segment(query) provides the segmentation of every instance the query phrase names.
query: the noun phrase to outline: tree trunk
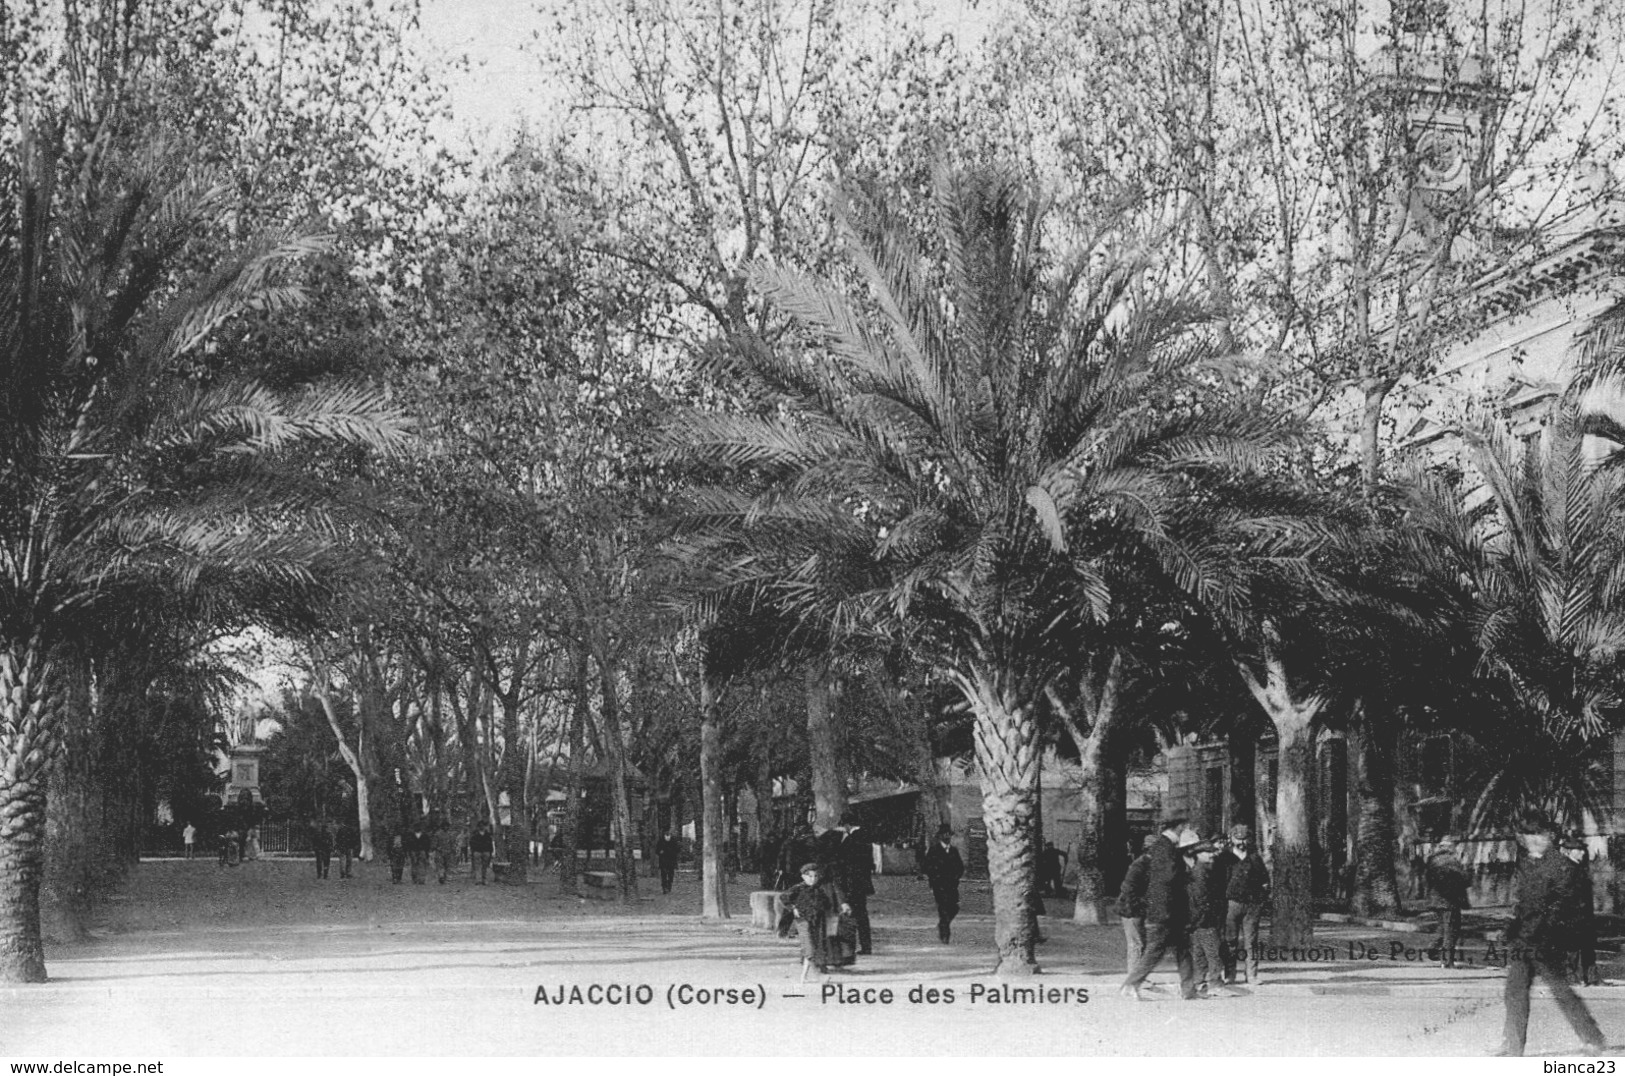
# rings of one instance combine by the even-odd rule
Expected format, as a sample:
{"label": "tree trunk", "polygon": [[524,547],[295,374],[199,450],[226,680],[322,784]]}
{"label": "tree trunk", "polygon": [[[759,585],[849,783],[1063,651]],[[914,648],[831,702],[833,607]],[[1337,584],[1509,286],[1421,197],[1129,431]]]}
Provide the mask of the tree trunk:
{"label": "tree trunk", "polygon": [[1036,889],[1036,849],[1034,845],[1038,801],[1040,756],[1037,724],[1030,706],[1015,696],[1011,677],[976,667],[957,679],[975,717],[973,734],[983,800],[983,817],[987,832],[990,876],[994,909],[994,938],[998,962],[994,973],[1001,976],[1031,975],[1037,973],[1035,924],[1029,909]]}
{"label": "tree trunk", "polygon": [[511,881],[523,884],[527,880],[530,849],[528,803],[525,787],[525,739],[520,732],[519,709],[519,686],[516,682],[509,691],[501,696],[503,749],[499,784],[509,797],[511,823],[506,834],[505,845]]}
{"label": "tree trunk", "polygon": [[1256,830],[1258,826],[1256,804],[1256,737],[1248,727],[1231,730],[1227,737],[1227,751],[1229,758],[1229,826],[1241,824]]}
{"label": "tree trunk", "polygon": [[1326,700],[1314,694],[1302,700],[1294,699],[1283,662],[1272,654],[1264,662],[1266,676],[1262,683],[1246,665],[1237,666],[1245,682],[1274,725],[1278,739],[1278,751],[1274,851],[1272,870],[1273,908],[1271,941],[1275,946],[1302,947],[1313,939],[1313,876],[1309,784],[1313,777],[1315,722]]}
{"label": "tree trunk", "polygon": [[40,919],[40,889],[44,860],[47,768],[57,752],[61,719],[60,700],[53,695],[52,672],[37,644],[12,644],[0,651],[0,983],[44,982],[47,978]]}
{"label": "tree trunk", "polygon": [[709,919],[729,918],[727,888],[723,860],[722,841],[724,837],[723,798],[720,776],[722,761],[721,733],[718,721],[717,706],[710,680],[707,675],[701,679],[701,718],[700,759],[703,819],[701,849],[702,917]]}
{"label": "tree trunk", "polygon": [[821,832],[839,825],[847,806],[847,787],[840,759],[841,730],[839,716],[830,682],[831,674],[827,662],[810,662],[805,671],[808,748],[815,808],[815,827]]}
{"label": "tree trunk", "polygon": [[1399,911],[1401,900],[1396,872],[1397,832],[1394,810],[1395,794],[1395,771],[1398,755],[1398,732],[1391,722],[1373,722],[1369,708],[1362,707],[1361,724],[1355,752],[1351,752],[1358,799],[1356,868],[1353,910],[1358,915],[1372,915]]}
{"label": "tree trunk", "polygon": [[128,711],[118,687],[108,682],[114,678],[104,673],[100,692],[92,691],[90,667],[78,659],[64,668],[59,681],[63,707],[61,723],[61,746],[48,770],[46,825],[41,893],[42,935],[51,942],[77,942],[89,938],[88,921],[95,897],[107,880],[107,870],[119,860],[114,829],[104,814],[108,793],[101,758],[110,721],[103,709],[110,705]]}
{"label": "tree trunk", "polygon": [[1106,760],[1120,711],[1118,703],[1123,667],[1121,652],[1114,652],[1096,689],[1092,675],[1085,680],[1080,698],[1089,726],[1086,733],[1059,697],[1051,691],[1049,699],[1061,717],[1078,750],[1080,773],[1080,826],[1074,861],[1077,877],[1073,922],[1094,925],[1110,922],[1110,904],[1105,862],[1120,855],[1109,842],[1107,828],[1112,806],[1113,784]]}
{"label": "tree trunk", "polygon": [[620,893],[622,902],[635,902],[638,897],[638,884],[634,851],[634,836],[623,734],[620,723],[617,684],[613,666],[600,657],[599,662],[602,724],[600,740],[606,747],[610,765],[612,802]]}
{"label": "tree trunk", "polygon": [[776,843],[780,835],[776,832],[773,809],[773,773],[772,756],[763,744],[756,770],[753,792],[756,801],[757,863],[760,887],[765,890],[773,887],[776,870]]}
{"label": "tree trunk", "polygon": [[575,705],[571,716],[569,764],[560,879],[561,891],[568,894],[576,894],[579,884],[578,852],[582,793],[582,766],[585,749],[585,727],[588,715],[588,670],[586,654],[578,655]]}
{"label": "tree trunk", "polygon": [[[331,730],[335,737],[340,754],[356,779],[356,805],[359,825],[365,842],[364,849],[370,849],[371,818],[368,775],[359,755],[346,741],[331,698],[326,675],[321,674],[314,678],[312,691],[322,708]],[[361,702],[357,699],[357,712],[358,736],[364,735],[365,719],[360,712]]]}

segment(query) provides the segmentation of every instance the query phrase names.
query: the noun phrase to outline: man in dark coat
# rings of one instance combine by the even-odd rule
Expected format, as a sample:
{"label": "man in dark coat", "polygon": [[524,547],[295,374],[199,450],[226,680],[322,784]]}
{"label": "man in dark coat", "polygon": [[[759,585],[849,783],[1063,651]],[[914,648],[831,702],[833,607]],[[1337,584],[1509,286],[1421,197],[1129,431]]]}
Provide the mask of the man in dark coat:
{"label": "man in dark coat", "polygon": [[1243,962],[1248,983],[1254,985],[1260,983],[1258,935],[1259,921],[1269,898],[1270,880],[1267,868],[1253,843],[1250,826],[1237,823],[1230,830],[1230,848],[1225,867],[1226,924],[1225,922],[1227,981],[1235,983],[1238,961]]}
{"label": "man in dark coat", "polygon": [[1595,948],[1594,892],[1588,864],[1585,840],[1577,836],[1568,836],[1561,841],[1561,852],[1570,865],[1567,869],[1567,890],[1572,898],[1566,918],[1574,924],[1574,932],[1568,944],[1573,980],[1583,985],[1596,985],[1601,981],[1596,969]]}
{"label": "man in dark coat", "polygon": [[939,918],[938,926],[939,940],[948,944],[951,939],[951,924],[959,909],[959,884],[964,872],[963,860],[958,850],[952,843],[953,832],[950,826],[942,826],[924,857],[923,871],[931,887]]}
{"label": "man in dark coat", "polygon": [[844,902],[851,907],[849,913],[858,929],[859,956],[872,954],[872,933],[867,901],[874,892],[873,877],[873,857],[871,845],[859,835],[859,825],[855,818],[843,815],[841,825],[826,832],[820,839],[820,856]]}
{"label": "man in dark coat", "polygon": [[669,894],[672,890],[680,852],[680,844],[674,833],[669,830],[656,841],[654,852],[661,879],[662,893]]}
{"label": "man in dark coat", "polygon": [[1504,987],[1505,1015],[1503,1045],[1497,1056],[1522,1056],[1526,1042],[1532,981],[1538,976],[1544,981],[1557,1005],[1584,1044],[1584,1053],[1601,1053],[1605,1039],[1584,1002],[1574,992],[1565,975],[1565,950],[1576,926],[1571,920],[1574,896],[1569,862],[1555,849],[1554,832],[1546,820],[1530,813],[1519,820],[1516,831],[1525,854],[1517,869],[1515,914],[1506,934],[1508,964]]}
{"label": "man in dark coat", "polygon": [[1064,896],[1065,853],[1058,850],[1052,841],[1046,841],[1039,857],[1040,871],[1040,889],[1051,896],[1060,897]]}
{"label": "man in dark coat", "polygon": [[325,820],[314,824],[311,829],[311,842],[315,860],[316,878],[321,879],[328,879],[334,842],[333,831]]}
{"label": "man in dark coat", "polygon": [[1132,973],[1145,948],[1145,895],[1151,850],[1161,838],[1155,833],[1144,837],[1142,854],[1132,861],[1126,871],[1120,887],[1117,910],[1123,924],[1126,947],[1126,975]]}
{"label": "man in dark coat", "polygon": [[1189,831],[1183,818],[1173,817],[1162,822],[1161,836],[1152,848],[1147,869],[1145,909],[1146,931],[1146,949],[1119,990],[1125,995],[1140,999],[1140,987],[1170,948],[1174,951],[1179,973],[1182,999],[1197,1000],[1189,938],[1188,877],[1180,847],[1197,843],[1195,834]]}
{"label": "man in dark coat", "polygon": [[1454,968],[1461,925],[1462,911],[1469,906],[1468,892],[1470,880],[1467,870],[1455,853],[1455,842],[1451,837],[1444,837],[1428,858],[1426,872],[1427,886],[1434,896],[1433,905],[1439,912],[1441,965],[1447,968]]}
{"label": "man in dark coat", "polygon": [[487,885],[487,878],[494,851],[494,837],[487,818],[481,817],[476,822],[468,838],[471,861],[471,878],[479,885]]}

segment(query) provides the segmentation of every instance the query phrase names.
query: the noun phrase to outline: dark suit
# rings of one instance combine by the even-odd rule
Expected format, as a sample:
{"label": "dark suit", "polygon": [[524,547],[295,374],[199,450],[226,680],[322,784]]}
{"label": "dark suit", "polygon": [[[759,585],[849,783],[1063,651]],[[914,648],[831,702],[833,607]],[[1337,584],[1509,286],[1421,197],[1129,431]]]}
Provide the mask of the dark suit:
{"label": "dark suit", "polygon": [[1170,947],[1174,952],[1179,972],[1182,998],[1195,998],[1194,975],[1189,936],[1188,875],[1183,858],[1171,840],[1164,835],[1150,850],[1147,868],[1145,907],[1146,935],[1145,950],[1125,981],[1124,987],[1137,989],[1151,973]]}
{"label": "dark suit", "polygon": [[663,893],[670,893],[673,887],[674,879],[679,857],[679,843],[669,835],[662,835],[655,844],[654,852],[660,874]]}
{"label": "dark suit", "polygon": [[953,845],[934,842],[924,856],[923,871],[931,887],[939,916],[938,930],[940,940],[947,943],[951,936],[951,924],[959,909],[959,884],[964,872],[963,862],[959,852]]}
{"label": "dark suit", "polygon": [[1575,994],[1565,975],[1566,947],[1574,935],[1575,884],[1570,864],[1554,847],[1540,858],[1526,857],[1517,870],[1515,916],[1507,932],[1508,964],[1504,988],[1505,1014],[1503,1052],[1521,1057],[1525,1045],[1530,1006],[1530,989],[1535,976],[1543,979],[1562,1013],[1585,1044],[1600,1048],[1605,1038],[1583,1001]]}
{"label": "dark suit", "polygon": [[850,906],[852,918],[858,929],[859,954],[869,954],[872,950],[872,936],[867,900],[874,891],[872,850],[870,844],[860,836],[838,830],[827,831],[820,839],[821,858],[844,902]]}

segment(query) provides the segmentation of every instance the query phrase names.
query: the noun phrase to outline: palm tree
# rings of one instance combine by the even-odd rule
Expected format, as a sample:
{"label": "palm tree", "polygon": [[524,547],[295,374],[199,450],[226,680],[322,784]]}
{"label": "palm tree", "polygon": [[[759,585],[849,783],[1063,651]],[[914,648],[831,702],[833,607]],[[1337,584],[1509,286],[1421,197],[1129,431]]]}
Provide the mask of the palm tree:
{"label": "palm tree", "polygon": [[[1147,264],[1106,256],[1109,227],[1076,258],[1057,264],[1041,246],[1042,202],[1018,181],[990,171],[957,173],[938,167],[934,183],[936,234],[927,254],[885,200],[850,191],[837,210],[853,266],[869,291],[866,305],[850,301],[833,287],[780,267],[759,267],[754,283],[801,328],[800,348],[733,339],[730,372],[753,380],[774,403],[755,415],[696,413],[679,422],[668,435],[695,459],[746,479],[750,490],[709,493],[715,526],[776,528],[799,535],[799,548],[860,548],[879,569],[879,582],[816,611],[820,620],[856,623],[908,642],[924,663],[957,688],[971,711],[989,841],[1000,974],[1031,973],[1036,930],[1027,903],[1034,886],[1039,757],[1037,706],[1055,672],[1074,661],[1071,625],[1103,615],[1111,603],[1113,563],[1140,555],[1189,592],[1223,608],[1243,595],[1228,583],[1226,546],[1195,549],[1182,540],[1205,515],[1198,495],[1209,477],[1250,466],[1287,436],[1282,427],[1220,400],[1212,387],[1213,362],[1185,306],[1143,297]],[[806,587],[778,599],[793,615],[829,599],[829,591]],[[1250,521],[1236,514],[1228,550],[1241,548]]]}
{"label": "palm tree", "polygon": [[211,346],[227,328],[278,314],[300,301],[286,271],[324,244],[315,238],[291,232],[230,253],[220,253],[233,211],[231,186],[191,162],[185,146],[125,125],[111,107],[101,116],[78,110],[26,128],[0,159],[0,981],[42,981],[46,975],[39,929],[38,887],[45,814],[45,771],[59,745],[63,704],[62,659],[84,626],[154,587],[197,596],[259,594],[279,604],[298,600],[334,563],[330,489],[291,466],[296,453],[325,442],[385,449],[402,443],[407,423],[375,390],[358,384],[309,384],[279,391],[241,375]]}
{"label": "palm tree", "polygon": [[1419,475],[1409,484],[1407,506],[1418,560],[1455,584],[1476,644],[1479,671],[1500,704],[1472,730],[1494,764],[1469,813],[1468,826],[1480,830],[1505,821],[1519,806],[1540,805],[1556,818],[1581,826],[1597,805],[1595,774],[1598,750],[1625,718],[1622,659],[1625,655],[1625,474],[1618,451],[1603,459],[1588,452],[1584,433],[1588,422],[1576,393],[1556,402],[1540,441],[1523,448],[1497,423],[1481,422],[1462,430],[1481,486],[1473,497],[1438,475]]}

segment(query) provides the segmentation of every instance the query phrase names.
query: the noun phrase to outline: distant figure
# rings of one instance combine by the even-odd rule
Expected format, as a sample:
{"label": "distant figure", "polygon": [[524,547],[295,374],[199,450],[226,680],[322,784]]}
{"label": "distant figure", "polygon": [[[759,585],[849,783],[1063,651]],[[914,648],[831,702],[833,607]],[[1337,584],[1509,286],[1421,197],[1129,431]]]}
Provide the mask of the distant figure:
{"label": "distant figure", "polygon": [[360,854],[359,828],[355,825],[347,823],[338,829],[336,839],[336,848],[340,857],[341,879],[348,879],[352,877],[352,867],[354,858]]}
{"label": "distant figure", "polygon": [[1052,841],[1046,841],[1039,857],[1040,888],[1049,895],[1057,897],[1064,896],[1063,884],[1065,863],[1065,854],[1058,850]]}
{"label": "distant figure", "polygon": [[1565,950],[1576,926],[1569,917],[1573,908],[1571,863],[1560,854],[1554,854],[1553,829],[1544,818],[1531,812],[1520,818],[1515,828],[1525,855],[1517,871],[1515,914],[1505,936],[1509,954],[1504,986],[1505,1017],[1502,1047],[1498,1056],[1523,1056],[1530,1010],[1530,991],[1535,977],[1543,980],[1559,1008],[1583,1043],[1585,1053],[1600,1053],[1606,1041],[1583,1000],[1575,994],[1565,975]]}
{"label": "distant figure", "polygon": [[398,833],[391,836],[388,847],[388,857],[392,883],[401,884],[407,856],[404,841],[401,835]]}
{"label": "distant figure", "polygon": [[471,867],[471,876],[475,878],[477,885],[486,885],[494,848],[493,836],[488,821],[482,817],[475,824],[469,838],[469,848],[472,862]]}
{"label": "distant figure", "polygon": [[251,827],[244,833],[243,858],[246,861],[258,860],[260,853],[260,840],[258,827]]}
{"label": "distant figure", "polygon": [[228,829],[220,835],[219,860],[219,866],[226,866],[236,865],[238,853],[238,845],[239,833],[234,829]]}
{"label": "distant figure", "polygon": [[672,890],[680,853],[680,843],[673,832],[669,830],[656,841],[654,851],[660,875],[663,894],[669,894]]}
{"label": "distant figure", "polygon": [[431,846],[431,840],[428,830],[420,819],[413,827],[406,838],[406,849],[410,862],[412,883],[417,884],[424,884]]}
{"label": "distant figure", "polygon": [[1433,906],[1439,913],[1441,966],[1454,969],[1463,910],[1469,907],[1468,890],[1471,882],[1468,872],[1455,853],[1455,841],[1446,836],[1438,844],[1429,858],[1426,873],[1427,885],[1434,895]]}
{"label": "distant figure", "polygon": [[194,851],[196,832],[195,826],[189,821],[184,828],[182,834],[185,853],[185,858],[190,861],[194,855]]}
{"label": "distant figure", "polygon": [[547,844],[552,864],[555,867],[561,867],[564,853],[564,844],[562,832],[555,832]]}
{"label": "distant figure", "polygon": [[328,879],[334,842],[333,830],[329,822],[316,822],[311,829],[311,842],[315,860],[316,877],[320,880]]}
{"label": "distant figure", "polygon": [[951,942],[951,925],[960,908],[959,885],[964,873],[964,865],[958,849],[952,844],[953,830],[945,825],[939,828],[935,840],[924,855],[923,872],[930,885],[938,914],[938,938],[944,945]]}
{"label": "distant figure", "polygon": [[442,819],[441,824],[432,831],[438,883],[443,885],[460,860],[460,842],[458,829],[447,820]]}

